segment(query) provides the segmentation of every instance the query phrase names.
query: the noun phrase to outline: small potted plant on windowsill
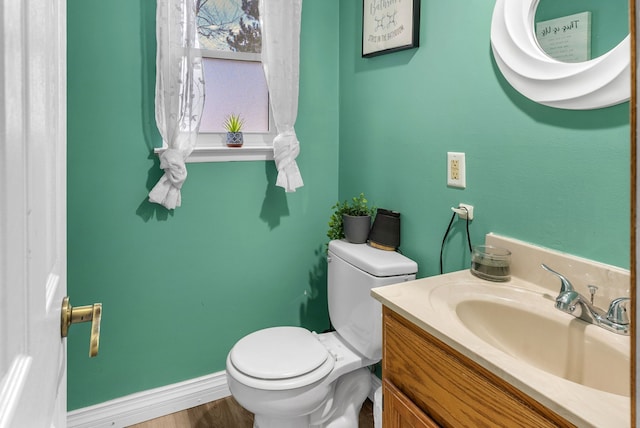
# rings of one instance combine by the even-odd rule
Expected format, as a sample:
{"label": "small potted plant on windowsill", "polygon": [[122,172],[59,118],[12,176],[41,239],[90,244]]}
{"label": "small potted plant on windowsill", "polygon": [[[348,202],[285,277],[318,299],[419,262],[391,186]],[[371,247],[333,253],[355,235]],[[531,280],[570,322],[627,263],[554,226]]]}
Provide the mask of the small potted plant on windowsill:
{"label": "small potted plant on windowsill", "polygon": [[241,147],[243,144],[243,138],[242,127],[244,123],[244,119],[241,118],[240,115],[233,113],[226,117],[224,124],[225,129],[227,130],[226,143],[227,147]]}
{"label": "small potted plant on windowsill", "polygon": [[351,201],[337,202],[332,208],[334,211],[330,218],[327,236],[332,240],[346,238],[348,242],[361,244],[366,242],[370,231],[372,218],[375,212],[375,208],[368,206],[368,201],[362,192],[358,197],[353,197]]}

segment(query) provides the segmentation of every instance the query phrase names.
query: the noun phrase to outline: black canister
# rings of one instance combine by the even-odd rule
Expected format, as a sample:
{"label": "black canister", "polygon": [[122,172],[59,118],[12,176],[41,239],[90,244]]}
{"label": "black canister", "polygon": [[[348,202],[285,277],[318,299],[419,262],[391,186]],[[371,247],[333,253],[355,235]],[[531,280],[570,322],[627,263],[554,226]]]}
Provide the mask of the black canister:
{"label": "black canister", "polygon": [[396,251],[400,244],[400,213],[398,212],[379,208],[369,235],[369,242],[372,247],[389,251]]}

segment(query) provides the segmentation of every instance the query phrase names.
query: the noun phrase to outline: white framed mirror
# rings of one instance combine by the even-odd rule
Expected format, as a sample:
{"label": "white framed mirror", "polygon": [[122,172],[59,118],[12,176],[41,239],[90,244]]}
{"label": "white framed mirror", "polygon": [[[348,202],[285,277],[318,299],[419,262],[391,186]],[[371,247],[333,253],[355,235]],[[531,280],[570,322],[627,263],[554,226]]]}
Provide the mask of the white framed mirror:
{"label": "white framed mirror", "polygon": [[521,94],[538,103],[557,108],[579,110],[602,108],[628,101],[630,97],[630,36],[626,37],[616,46],[605,54],[584,62],[562,62],[552,58],[541,49],[536,39],[534,25],[535,13],[539,0],[496,0],[491,27],[491,44],[495,60],[505,79]]}

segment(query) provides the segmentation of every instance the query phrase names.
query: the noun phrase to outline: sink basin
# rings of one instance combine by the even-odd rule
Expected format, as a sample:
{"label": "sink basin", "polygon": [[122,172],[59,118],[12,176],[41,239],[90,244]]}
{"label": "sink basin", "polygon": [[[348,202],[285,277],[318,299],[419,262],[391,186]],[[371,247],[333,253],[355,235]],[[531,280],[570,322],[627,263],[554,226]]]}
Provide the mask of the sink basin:
{"label": "sink basin", "polygon": [[521,362],[550,374],[593,389],[626,397],[630,397],[630,373],[629,338],[612,333],[557,310],[554,306],[554,297],[544,293],[505,285],[457,282],[450,284],[444,284],[432,290],[429,298],[432,308],[449,323],[460,325],[485,343]]}
{"label": "sink basin", "polygon": [[459,303],[456,308],[456,312],[462,323],[474,334],[489,344],[522,361],[556,376],[596,389],[628,397],[630,393],[630,363],[629,356],[606,341],[604,335],[590,334],[593,328],[598,328],[570,316],[550,316],[533,312],[525,308],[516,307],[505,302],[467,300]]}

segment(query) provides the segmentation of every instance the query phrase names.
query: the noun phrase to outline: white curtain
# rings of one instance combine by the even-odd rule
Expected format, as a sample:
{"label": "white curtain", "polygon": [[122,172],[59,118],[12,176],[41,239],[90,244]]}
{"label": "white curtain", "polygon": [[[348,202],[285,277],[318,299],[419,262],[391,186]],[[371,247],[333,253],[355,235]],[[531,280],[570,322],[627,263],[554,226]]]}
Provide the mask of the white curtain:
{"label": "white curtain", "polygon": [[293,192],[304,184],[296,160],[300,150],[299,144],[294,127],[297,115],[298,105],[300,26],[301,22],[302,0],[260,0],[259,4],[262,33],[262,60],[267,81],[275,123],[278,133],[273,142],[275,163],[278,170],[277,185],[284,188],[286,192]]}
{"label": "white curtain", "polygon": [[164,169],[164,174],[149,194],[149,201],[163,205],[168,209],[173,209],[181,205],[181,195],[180,190],[187,177],[185,160],[193,150],[195,145],[204,103],[204,81],[200,54],[194,49],[198,47],[196,25],[195,0],[157,0],[156,29],[157,44],[155,112],[157,126],[167,148],[160,156],[160,168]]}

